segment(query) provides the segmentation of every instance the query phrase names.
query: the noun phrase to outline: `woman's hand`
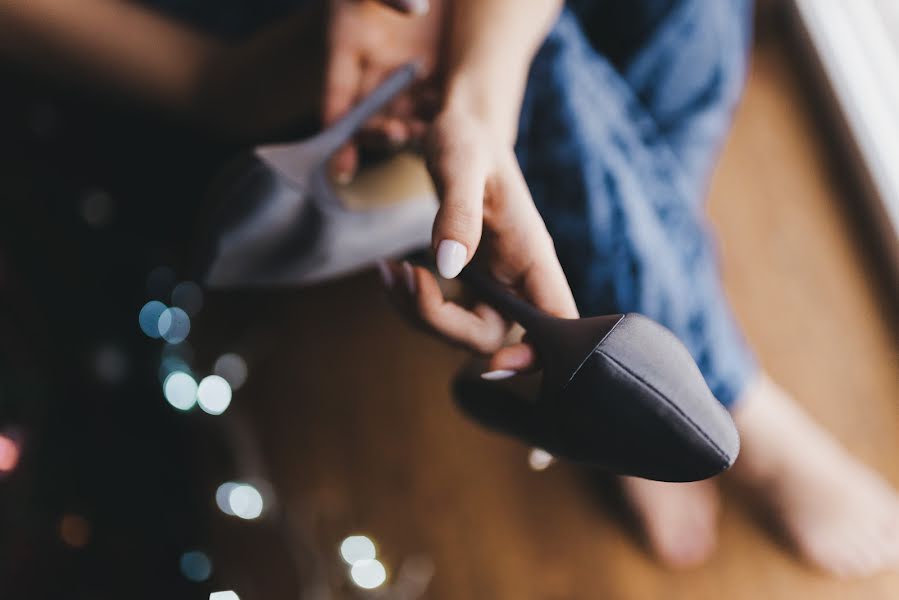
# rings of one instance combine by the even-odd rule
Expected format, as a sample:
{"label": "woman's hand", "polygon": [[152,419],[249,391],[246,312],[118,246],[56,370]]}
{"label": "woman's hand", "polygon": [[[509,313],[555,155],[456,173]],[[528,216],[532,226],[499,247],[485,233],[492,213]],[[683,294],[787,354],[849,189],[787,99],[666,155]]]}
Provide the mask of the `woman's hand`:
{"label": "woman's hand", "polygon": [[[441,203],[433,228],[433,243],[439,272],[446,278],[454,278],[477,252],[479,265],[497,279],[546,312],[561,317],[578,317],[577,309],[544,224],[534,205],[511,148],[490,126],[467,112],[447,110],[436,119],[426,141],[426,157]],[[493,354],[489,369],[520,371],[533,367],[536,357],[531,346],[521,342],[503,348],[511,324],[486,304],[479,303],[468,309],[445,299],[435,277],[426,269],[405,264],[383,264],[382,271],[391,289],[390,295],[408,317],[449,340],[484,354]]]}
{"label": "woman's hand", "polygon": [[[414,10],[408,17],[369,0],[331,0],[328,27],[327,57],[322,114],[325,127],[334,123],[396,68],[412,60],[417,60],[421,66],[421,76],[424,81],[434,72],[441,30],[442,2],[431,2],[426,15]],[[438,97],[428,81],[422,82],[397,98],[378,115],[371,119],[357,137],[376,146],[397,147],[421,140],[427,128],[427,122],[434,117]],[[331,162],[332,172],[337,180],[346,182],[352,178],[358,165],[358,151],[355,140],[337,152]],[[382,0],[382,4],[416,6],[418,2]]]}

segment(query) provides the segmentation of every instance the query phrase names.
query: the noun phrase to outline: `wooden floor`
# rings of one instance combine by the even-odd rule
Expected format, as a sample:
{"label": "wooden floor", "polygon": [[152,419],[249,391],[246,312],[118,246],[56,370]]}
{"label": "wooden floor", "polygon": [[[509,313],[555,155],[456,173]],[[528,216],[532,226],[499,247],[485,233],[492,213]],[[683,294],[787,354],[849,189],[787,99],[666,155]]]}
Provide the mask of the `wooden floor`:
{"label": "wooden floor", "polygon": [[[363,532],[374,538],[392,579],[410,581],[431,561],[435,570],[424,597],[438,599],[664,598],[669,599],[899,599],[899,573],[854,583],[835,582],[804,567],[754,518],[726,483],[719,549],[708,565],[688,573],[667,572],[648,557],[620,509],[584,472],[563,464],[538,473],[527,468],[527,447],[489,433],[462,417],[451,403],[446,383],[466,355],[408,329],[387,306],[372,273],[338,283],[305,292],[214,296],[201,329],[216,348],[240,350],[251,362],[248,383],[236,394],[230,419],[243,421],[258,441],[266,476],[272,481],[285,519],[268,524],[238,524],[223,518],[213,523],[218,582],[235,587],[244,599],[356,597],[337,556],[337,545],[348,533]],[[726,286],[738,316],[765,367],[852,450],[899,486],[899,345],[885,318],[885,311],[843,206],[853,199],[840,196],[818,134],[783,49],[766,41],[757,50],[746,96],[712,186],[711,214],[719,233]]]}

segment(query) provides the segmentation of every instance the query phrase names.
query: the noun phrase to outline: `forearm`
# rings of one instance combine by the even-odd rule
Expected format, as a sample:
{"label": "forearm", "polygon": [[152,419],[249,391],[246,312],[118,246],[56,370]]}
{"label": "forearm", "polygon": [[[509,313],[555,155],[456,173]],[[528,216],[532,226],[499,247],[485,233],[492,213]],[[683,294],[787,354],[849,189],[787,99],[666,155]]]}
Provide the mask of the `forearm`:
{"label": "forearm", "polygon": [[456,0],[452,5],[447,41],[445,70],[446,74],[445,108],[465,110],[486,122],[503,139],[512,144],[514,140],[521,103],[532,59],[561,9],[562,0]]}
{"label": "forearm", "polygon": [[0,0],[0,53],[15,62],[44,71],[49,76],[69,82],[96,85],[174,110],[190,109],[196,97],[202,71],[220,47],[214,40],[195,33],[129,2],[105,0]]}
{"label": "forearm", "polygon": [[132,3],[120,0],[0,0],[0,56],[39,72],[56,81],[119,96],[170,113],[221,136],[254,139],[315,114],[319,96],[317,90],[321,40],[320,14],[313,8],[281,20],[238,45],[228,45],[187,28]]}

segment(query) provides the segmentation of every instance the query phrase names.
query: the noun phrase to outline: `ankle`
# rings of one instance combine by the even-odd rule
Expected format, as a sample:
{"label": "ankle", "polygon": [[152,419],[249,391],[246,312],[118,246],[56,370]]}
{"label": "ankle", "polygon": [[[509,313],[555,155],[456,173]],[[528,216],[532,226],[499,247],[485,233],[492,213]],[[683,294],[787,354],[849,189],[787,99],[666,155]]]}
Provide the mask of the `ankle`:
{"label": "ankle", "polygon": [[741,453],[733,469],[734,473],[742,479],[756,484],[767,485],[776,481],[787,467],[790,453],[786,451],[784,445],[790,438],[788,422],[794,421],[791,415],[796,409],[785,392],[764,373],[760,373],[754,380],[747,385],[736,406],[733,416],[741,436]]}

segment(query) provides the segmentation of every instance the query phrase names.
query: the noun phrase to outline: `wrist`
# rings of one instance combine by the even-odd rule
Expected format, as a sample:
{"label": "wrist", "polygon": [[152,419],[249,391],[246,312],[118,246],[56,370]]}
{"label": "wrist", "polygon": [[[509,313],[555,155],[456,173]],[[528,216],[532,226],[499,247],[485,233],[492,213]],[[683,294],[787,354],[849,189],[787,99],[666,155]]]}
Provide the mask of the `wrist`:
{"label": "wrist", "polygon": [[527,66],[508,67],[501,71],[496,70],[492,73],[487,69],[480,68],[474,69],[459,68],[447,78],[443,101],[443,110],[467,114],[482,123],[496,139],[510,146],[514,144],[517,134],[519,116],[521,104],[527,79]]}

